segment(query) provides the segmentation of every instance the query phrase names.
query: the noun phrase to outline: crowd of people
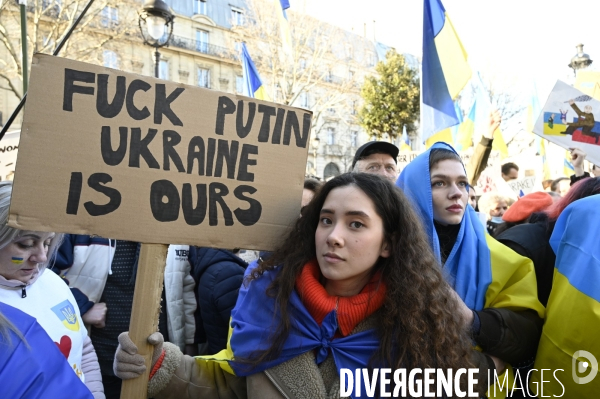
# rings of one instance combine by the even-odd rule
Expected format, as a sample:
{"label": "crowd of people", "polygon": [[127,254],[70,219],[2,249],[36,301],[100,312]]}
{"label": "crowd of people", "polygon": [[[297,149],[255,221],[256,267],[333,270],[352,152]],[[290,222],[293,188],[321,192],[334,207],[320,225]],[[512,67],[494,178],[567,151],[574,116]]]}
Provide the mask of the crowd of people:
{"label": "crowd of people", "polygon": [[[573,286],[599,301],[600,268],[597,224],[588,222],[600,216],[600,178],[583,171],[584,153],[578,149],[571,150],[575,174],[569,179],[552,181],[548,191],[532,192],[513,202],[497,193],[475,193],[473,186],[487,163],[499,115],[492,115],[489,128],[467,166],[449,144],[437,143],[417,157],[398,174],[398,148],[389,142],[371,141],[357,149],[350,171],[325,182],[305,180],[300,215],[278,248],[271,252],[169,245],[158,330],[147,338],[154,347],[148,389],[149,398],[339,398],[341,368],[478,369],[477,397],[483,397],[495,382],[489,375],[529,373],[540,382],[539,368],[572,370],[571,357],[577,349],[600,354],[600,344],[589,328],[600,328],[600,317],[592,307],[580,307],[567,288]],[[3,397],[63,397],[67,385],[69,398],[120,398],[122,380],[139,377],[147,368],[128,334],[140,248],[139,243],[94,236],[25,231],[6,226],[13,184],[4,181],[0,185],[0,382]],[[586,397],[600,390],[600,378],[588,385],[566,384],[567,397]],[[518,179],[519,166],[509,162],[502,167],[502,179]],[[522,380],[510,397],[536,397]],[[578,319],[564,326],[559,320],[575,315]],[[545,393],[560,395],[556,385],[549,385]],[[577,345],[563,337],[571,334]]]}

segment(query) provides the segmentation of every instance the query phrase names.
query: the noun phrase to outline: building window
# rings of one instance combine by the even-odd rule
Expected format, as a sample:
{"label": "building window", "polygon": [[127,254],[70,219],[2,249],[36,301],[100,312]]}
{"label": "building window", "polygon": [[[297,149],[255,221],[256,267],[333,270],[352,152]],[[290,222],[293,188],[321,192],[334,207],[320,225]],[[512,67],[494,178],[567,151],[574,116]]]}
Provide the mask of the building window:
{"label": "building window", "polygon": [[353,53],[354,53],[352,44],[348,43],[346,45],[346,55],[348,59],[352,59],[353,57]]}
{"label": "building window", "polygon": [[159,67],[159,78],[161,79],[168,80],[169,78],[169,64],[168,60],[160,60]]}
{"label": "building window", "polygon": [[326,134],[327,142],[328,145],[334,145],[335,143],[335,129],[331,127],[330,126],[327,130]]}
{"label": "building window", "polygon": [[118,69],[118,58],[116,52],[109,50],[104,50],[103,53],[103,66],[110,68],[117,69]]}
{"label": "building window", "polygon": [[353,100],[351,104],[351,115],[357,115],[358,106],[358,102],[357,100]]}
{"label": "building window", "polygon": [[197,72],[198,78],[198,86],[206,88],[210,88],[210,70],[208,69],[202,68],[198,68]]}
{"label": "building window", "polygon": [[300,103],[300,107],[307,108],[309,108],[309,98],[308,93],[304,92],[301,92],[299,98]]}
{"label": "building window", "polygon": [[331,70],[328,70],[325,76],[325,81],[331,83],[333,80],[333,74]]}
{"label": "building window", "polygon": [[243,94],[243,76],[236,75],[236,93],[241,94]]}
{"label": "building window", "polygon": [[243,10],[238,8],[232,7],[231,9],[232,25],[243,25],[244,21],[244,17]]}
{"label": "building window", "polygon": [[108,6],[104,7],[101,14],[102,18],[102,25],[105,27],[113,26],[118,24],[119,20],[118,19],[118,9],[115,7]]}
{"label": "building window", "polygon": [[300,58],[299,61],[299,66],[300,70],[304,70],[306,67],[306,59],[302,58]]}
{"label": "building window", "polygon": [[341,174],[339,168],[336,164],[331,162],[332,163],[327,164],[324,169],[324,180],[328,180],[333,177],[337,176]]}
{"label": "building window", "polygon": [[353,70],[349,70],[348,74],[348,78],[351,82],[354,79],[355,73]]}
{"label": "building window", "polygon": [[196,30],[196,50],[203,53],[208,53],[209,41],[209,33],[208,31],[200,30]]}
{"label": "building window", "polygon": [[208,15],[207,14],[207,1],[205,0],[194,0],[194,14]]}
{"label": "building window", "polygon": [[358,131],[354,130],[353,129],[350,133],[350,143],[351,147],[358,147]]}
{"label": "building window", "polygon": [[368,66],[374,66],[376,63],[375,58],[375,54],[372,52],[368,52],[367,55],[367,62]]}

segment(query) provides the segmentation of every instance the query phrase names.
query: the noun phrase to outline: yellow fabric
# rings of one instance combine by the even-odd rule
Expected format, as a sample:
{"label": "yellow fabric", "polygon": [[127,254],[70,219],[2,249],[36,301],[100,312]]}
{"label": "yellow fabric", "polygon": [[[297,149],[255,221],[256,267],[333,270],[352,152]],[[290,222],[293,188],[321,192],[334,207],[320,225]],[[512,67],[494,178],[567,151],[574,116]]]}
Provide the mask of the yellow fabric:
{"label": "yellow fabric", "polygon": [[[531,309],[536,311],[542,319],[545,315],[545,309],[538,299],[535,271],[531,260],[521,256],[507,247],[500,243],[490,236],[486,234],[486,241],[490,251],[492,270],[492,282],[488,288],[486,295],[484,308],[504,308],[516,311],[521,311]],[[515,383],[511,365],[507,365],[507,371],[500,376],[495,386],[490,386],[488,393],[488,398],[505,398],[508,389],[509,393]],[[504,384],[504,388],[501,387],[507,372],[506,376],[508,385]]]}
{"label": "yellow fabric", "polygon": [[257,99],[267,101],[271,101],[271,100],[266,91],[264,85],[262,85],[255,91],[254,96]]}
{"label": "yellow fabric", "polygon": [[[534,368],[539,370],[532,373],[532,381],[540,383],[541,379],[540,369],[551,369],[553,372],[544,372],[544,395],[559,397],[564,392],[564,398],[595,398],[600,396],[600,372],[591,382],[584,384],[578,384],[574,382],[573,375],[574,370],[578,377],[584,377],[588,375],[593,364],[586,359],[580,358],[576,360],[574,369],[573,354],[580,350],[585,350],[593,354],[600,362],[600,303],[573,287],[567,278],[555,269],[552,289],[548,302],[548,308],[547,317],[543,328]],[[580,361],[587,361],[589,366],[585,373],[581,374],[576,371]],[[565,371],[557,371],[556,376],[561,383],[557,382],[552,374],[557,368]]]}
{"label": "yellow fabric", "polygon": [[446,12],[444,26],[434,39],[438,55],[450,96],[455,99],[471,77],[472,72],[467,60],[467,54],[453,26],[447,13]]}
{"label": "yellow fabric", "polygon": [[427,139],[425,143],[426,149],[430,147],[437,142],[443,142],[447,143],[451,145],[453,144],[453,139],[452,135],[451,128],[447,128],[435,134],[429,138]]}
{"label": "yellow fabric", "polygon": [[495,150],[499,151],[502,160],[503,159],[507,157],[508,157],[508,151],[506,143],[504,139],[501,131],[498,127],[494,132],[493,137],[494,139],[492,143],[492,149]]}
{"label": "yellow fabric", "polygon": [[231,326],[231,317],[230,319],[228,335],[227,344],[227,348],[221,351],[214,355],[199,356],[195,358],[197,362],[205,362],[212,361],[218,363],[223,370],[233,375],[236,375],[228,362],[229,360],[233,360],[234,355],[230,343],[231,337],[233,332],[233,328]]}
{"label": "yellow fabric", "polygon": [[472,139],[475,128],[474,121],[467,117],[460,125],[458,129],[458,132],[456,140],[455,147],[460,148],[460,150],[465,150],[473,145],[473,141]]}

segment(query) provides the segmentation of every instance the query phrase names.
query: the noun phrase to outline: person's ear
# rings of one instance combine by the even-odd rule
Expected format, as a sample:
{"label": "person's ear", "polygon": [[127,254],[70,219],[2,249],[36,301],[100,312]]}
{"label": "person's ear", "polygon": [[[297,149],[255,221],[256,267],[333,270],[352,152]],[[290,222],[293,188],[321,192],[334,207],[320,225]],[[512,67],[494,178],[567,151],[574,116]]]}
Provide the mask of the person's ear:
{"label": "person's ear", "polygon": [[386,258],[390,257],[391,253],[391,247],[388,241],[386,240],[383,244],[381,250],[380,257]]}

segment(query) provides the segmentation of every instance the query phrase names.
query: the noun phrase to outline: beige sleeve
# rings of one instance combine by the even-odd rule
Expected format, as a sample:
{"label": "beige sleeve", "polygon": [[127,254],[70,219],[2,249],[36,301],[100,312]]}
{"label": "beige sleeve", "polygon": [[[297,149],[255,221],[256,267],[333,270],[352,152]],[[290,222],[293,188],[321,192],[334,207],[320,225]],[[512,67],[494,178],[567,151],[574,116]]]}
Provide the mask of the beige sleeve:
{"label": "beige sleeve", "polygon": [[148,396],[157,399],[183,399],[187,398],[220,399],[243,399],[247,397],[245,377],[237,377],[223,370],[218,363],[208,360],[198,359],[182,354],[178,347],[169,343],[164,343],[165,357],[160,368],[149,382],[148,387]]}

